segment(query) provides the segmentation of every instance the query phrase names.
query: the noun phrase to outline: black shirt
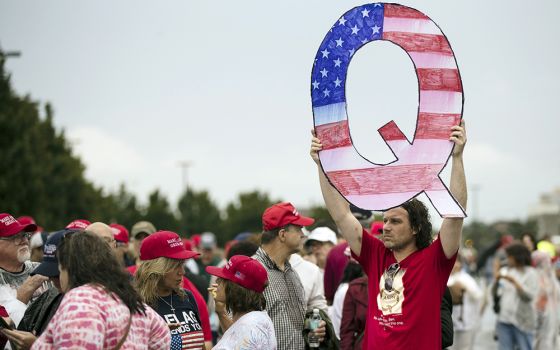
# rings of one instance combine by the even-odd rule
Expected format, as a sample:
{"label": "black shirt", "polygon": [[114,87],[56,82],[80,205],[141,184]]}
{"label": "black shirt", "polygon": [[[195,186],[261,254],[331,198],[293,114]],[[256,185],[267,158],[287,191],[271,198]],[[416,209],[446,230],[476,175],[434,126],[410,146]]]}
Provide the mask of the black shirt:
{"label": "black shirt", "polygon": [[190,291],[184,290],[187,296],[183,299],[174,292],[170,295],[165,297],[158,297],[157,302],[156,312],[165,320],[167,324],[172,324],[177,323],[182,324],[178,328],[171,330],[171,350],[180,349],[202,349],[204,342],[204,337],[200,320],[198,308],[193,295]]}

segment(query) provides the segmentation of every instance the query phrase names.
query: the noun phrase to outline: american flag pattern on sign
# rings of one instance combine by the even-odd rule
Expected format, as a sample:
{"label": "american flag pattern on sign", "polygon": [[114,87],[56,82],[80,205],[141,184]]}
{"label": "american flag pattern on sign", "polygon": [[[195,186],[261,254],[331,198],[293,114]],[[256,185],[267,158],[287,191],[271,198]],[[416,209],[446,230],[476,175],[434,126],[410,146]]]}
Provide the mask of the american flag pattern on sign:
{"label": "american flag pattern on sign", "polygon": [[[347,200],[359,207],[371,210],[384,210],[397,206],[424,191],[442,217],[466,217],[465,212],[452,196],[446,186],[439,177],[452,152],[453,143],[449,141],[451,127],[460,123],[463,106],[463,93],[461,79],[453,52],[446,38],[439,28],[429,17],[414,9],[397,4],[375,3],[353,8],[338,19],[324,39],[316,55],[312,72],[311,92],[315,127],[317,135],[323,144],[323,149],[319,154],[322,167],[328,179]],[[376,164],[362,157],[353,146],[350,134],[346,109],[345,86],[349,63],[357,50],[367,43],[378,40],[390,41],[404,49],[413,61],[419,83],[419,109],[414,139],[411,143],[392,120],[377,130],[398,159],[388,164]]]}
{"label": "american flag pattern on sign", "polygon": [[193,332],[178,334],[173,334],[171,337],[171,345],[170,350],[199,350],[203,349],[204,343],[204,336],[202,331],[197,331]]}

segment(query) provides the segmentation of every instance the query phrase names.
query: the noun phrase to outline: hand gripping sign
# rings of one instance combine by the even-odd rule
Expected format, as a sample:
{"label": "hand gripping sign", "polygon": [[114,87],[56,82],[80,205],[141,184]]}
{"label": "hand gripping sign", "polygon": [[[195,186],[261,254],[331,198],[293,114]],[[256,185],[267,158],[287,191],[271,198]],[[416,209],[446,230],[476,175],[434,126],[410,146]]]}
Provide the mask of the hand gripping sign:
{"label": "hand gripping sign", "polygon": [[[397,4],[375,3],[356,7],[347,12],[338,20],[327,34],[318,50],[312,72],[311,92],[316,133],[324,148],[319,154],[321,165],[328,179],[347,200],[358,207],[370,210],[384,210],[395,207],[424,192],[442,217],[466,217],[465,212],[453,197],[439,176],[452,152],[453,144],[449,139],[452,126],[459,124],[462,116],[463,100],[463,91],[459,72],[453,52],[444,34],[430,18],[417,10]],[[345,86],[348,67],[354,53],[366,43],[377,40],[388,40],[404,49],[414,63],[419,84],[419,107],[414,138],[411,144],[393,120],[377,130],[398,160],[387,164],[375,164],[361,156],[354,147],[350,135],[346,110]]]}

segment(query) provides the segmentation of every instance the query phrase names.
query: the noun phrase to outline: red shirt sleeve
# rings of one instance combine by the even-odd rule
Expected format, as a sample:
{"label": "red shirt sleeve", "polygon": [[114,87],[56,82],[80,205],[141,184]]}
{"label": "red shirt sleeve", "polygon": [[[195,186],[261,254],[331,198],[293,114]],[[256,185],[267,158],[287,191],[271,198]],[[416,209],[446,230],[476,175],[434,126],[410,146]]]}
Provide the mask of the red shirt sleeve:
{"label": "red shirt sleeve", "polygon": [[383,266],[382,260],[384,259],[385,248],[383,243],[368,232],[363,228],[361,250],[359,258],[353,251],[351,256],[358,261],[364,270],[365,274],[371,277],[372,269],[374,263],[378,269]]}
{"label": "red shirt sleeve", "polygon": [[200,293],[192,283],[185,277],[183,277],[183,287],[193,293],[196,302],[198,307],[200,320],[201,321],[204,335],[204,341],[212,341],[212,335],[207,305],[204,299]]}
{"label": "red shirt sleeve", "polygon": [[439,234],[432,244],[431,244],[429,248],[434,250],[437,271],[443,276],[442,279],[444,282],[440,289],[442,298],[445,291],[447,281],[455,263],[458,254],[458,250],[449,260],[445,255],[441,242]]}

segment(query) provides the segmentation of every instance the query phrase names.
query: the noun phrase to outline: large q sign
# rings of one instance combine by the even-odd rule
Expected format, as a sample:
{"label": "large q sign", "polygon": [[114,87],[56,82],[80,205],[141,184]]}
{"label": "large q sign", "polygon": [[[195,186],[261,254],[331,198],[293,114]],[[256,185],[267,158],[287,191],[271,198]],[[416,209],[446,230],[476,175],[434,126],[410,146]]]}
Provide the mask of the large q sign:
{"label": "large q sign", "polygon": [[[344,14],[326,35],[317,53],[312,72],[312,83],[311,90],[315,128],[324,148],[319,154],[321,165],[328,179],[349,202],[361,208],[371,210],[384,210],[395,207],[424,192],[442,217],[466,217],[465,212],[452,196],[439,176],[452,152],[453,144],[449,139],[452,126],[460,123],[463,106],[463,91],[459,72],[453,52],[447,39],[440,29],[429,17],[414,9],[397,4],[375,3],[354,8]],[[348,67],[354,53],[367,43],[379,40],[386,40],[399,46],[408,54],[414,64],[419,84],[419,104],[415,134],[411,143],[392,120],[377,130],[397,158],[394,162],[383,164],[373,163],[361,156],[353,145],[348,124],[345,90]]]}

